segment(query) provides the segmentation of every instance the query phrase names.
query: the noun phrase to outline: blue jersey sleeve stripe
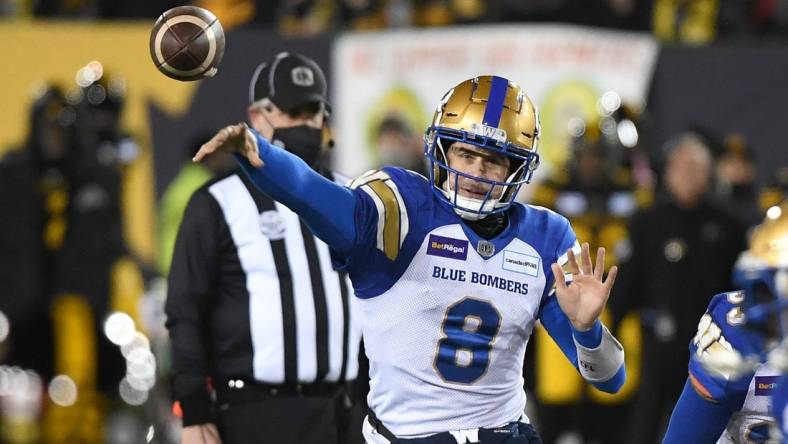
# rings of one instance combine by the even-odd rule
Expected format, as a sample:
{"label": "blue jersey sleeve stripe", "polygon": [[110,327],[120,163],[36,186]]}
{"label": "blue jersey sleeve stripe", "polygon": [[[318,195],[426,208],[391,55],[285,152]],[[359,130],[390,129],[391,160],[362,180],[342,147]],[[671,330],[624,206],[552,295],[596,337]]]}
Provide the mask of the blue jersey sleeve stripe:
{"label": "blue jersey sleeve stripe", "polygon": [[586,331],[578,331],[572,326],[573,335],[576,341],[585,348],[592,349],[598,348],[602,340],[603,328],[602,323],[597,319],[592,328]]}
{"label": "blue jersey sleeve stripe", "polygon": [[553,340],[570,362],[577,368],[577,351],[572,336],[572,328],[569,320],[560,308],[556,296],[549,296],[541,311],[539,319],[546,330]]}
{"label": "blue jersey sleeve stripe", "polygon": [[483,120],[484,125],[495,127],[499,125],[505,101],[506,94],[508,89],[508,80],[497,76],[493,76]]}
{"label": "blue jersey sleeve stripe", "polygon": [[626,366],[622,363],[615,375],[611,378],[605,381],[592,383],[596,388],[604,392],[609,393],[617,393],[626,381]]}

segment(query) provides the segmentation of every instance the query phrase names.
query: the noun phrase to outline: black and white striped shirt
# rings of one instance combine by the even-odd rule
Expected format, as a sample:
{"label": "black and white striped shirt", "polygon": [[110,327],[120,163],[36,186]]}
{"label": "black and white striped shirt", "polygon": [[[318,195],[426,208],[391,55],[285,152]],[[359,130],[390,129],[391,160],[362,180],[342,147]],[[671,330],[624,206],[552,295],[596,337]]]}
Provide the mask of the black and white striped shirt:
{"label": "black and white striped shirt", "polygon": [[360,332],[354,320],[354,300],[350,283],[345,274],[333,271],[328,246],[314,236],[296,214],[259,191],[242,173],[238,172],[211,181],[194,193],[185,212],[176,243],[169,279],[166,308],[172,345],[172,365],[174,397],[182,403],[185,424],[202,422],[202,410],[206,408],[205,380],[208,375],[215,380],[239,379],[254,380],[268,384],[286,384],[347,381],[355,379],[358,371],[358,352]]}

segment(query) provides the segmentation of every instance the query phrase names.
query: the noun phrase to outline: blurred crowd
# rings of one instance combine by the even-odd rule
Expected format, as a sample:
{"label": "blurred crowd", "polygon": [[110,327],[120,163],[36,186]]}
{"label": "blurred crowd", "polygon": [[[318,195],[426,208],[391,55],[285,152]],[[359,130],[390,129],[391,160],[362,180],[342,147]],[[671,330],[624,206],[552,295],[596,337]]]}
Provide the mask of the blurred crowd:
{"label": "blurred crowd", "polygon": [[[92,62],[79,70],[74,88],[42,83],[35,91],[29,113],[29,135],[22,145],[6,152],[0,161],[0,322],[0,443],[109,443],[172,442],[179,429],[169,400],[167,336],[163,329],[161,276],[166,276],[175,236],[185,205],[194,189],[229,167],[225,160],[197,166],[187,160],[211,131],[185,139],[183,168],[164,193],[160,203],[158,267],[136,259],[124,241],[121,196],[125,170],[139,153],[134,137],[120,127],[126,87],[121,77],[105,73],[100,63]],[[546,334],[539,330],[526,360],[527,386],[537,407],[532,414],[546,443],[646,443],[660,435],[686,375],[687,343],[711,295],[729,289],[732,264],[744,248],[747,231],[788,194],[788,166],[783,165],[773,177],[760,177],[755,162],[756,151],[740,133],[713,134],[690,124],[661,147],[647,146],[649,122],[648,111],[602,98],[595,119],[571,118],[567,127],[571,140],[569,160],[530,186],[521,200],[555,209],[569,218],[580,239],[608,250],[606,267],[621,264],[622,274],[605,317],[627,349],[629,381],[620,394],[606,395],[583,383]],[[383,118],[374,132],[379,162],[426,173],[420,131],[395,112]],[[612,422],[631,425],[623,430],[606,426]]]}
{"label": "blurred crowd", "polygon": [[0,159],[0,290],[0,334],[0,443],[141,443],[148,432],[152,436],[154,422],[168,418],[169,401],[162,404],[166,411],[158,412],[148,400],[157,397],[155,386],[163,355],[154,353],[164,337],[153,296],[156,284],[149,266],[136,258],[124,240],[122,189],[127,167],[138,158],[139,145],[120,125],[125,99],[125,84],[122,78],[105,72],[101,64],[93,61],[78,71],[75,86],[41,84],[35,88],[29,114],[29,133],[23,145],[7,151]]}
{"label": "blurred crowd", "polygon": [[[530,1],[508,0],[199,0],[193,3],[213,11],[227,29],[244,24],[276,28],[285,35],[309,36],[337,30],[373,30],[389,28],[442,26],[473,23],[510,22],[560,22],[628,30],[650,31],[660,40],[696,44],[702,44],[729,37],[737,38],[764,35],[785,35],[788,31],[788,0],[538,0]],[[0,0],[0,16],[72,19],[109,19],[154,18],[168,8],[187,3],[168,0],[157,2],[142,2],[131,0]]]}

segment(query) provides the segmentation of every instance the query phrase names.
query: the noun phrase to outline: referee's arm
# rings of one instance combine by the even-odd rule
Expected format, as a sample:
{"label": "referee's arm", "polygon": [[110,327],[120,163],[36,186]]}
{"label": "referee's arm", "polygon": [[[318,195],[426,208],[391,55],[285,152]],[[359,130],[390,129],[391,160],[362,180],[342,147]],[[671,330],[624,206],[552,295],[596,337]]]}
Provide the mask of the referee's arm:
{"label": "referee's arm", "polygon": [[166,310],[167,318],[166,325],[169,331],[171,346],[173,398],[180,403],[183,414],[182,421],[184,426],[213,422],[212,403],[206,383],[210,374],[207,336],[210,329],[208,323],[208,312],[215,298],[215,286],[218,269],[221,222],[221,209],[210,194],[203,189],[194,193],[186,209],[178,233],[168,280]]}

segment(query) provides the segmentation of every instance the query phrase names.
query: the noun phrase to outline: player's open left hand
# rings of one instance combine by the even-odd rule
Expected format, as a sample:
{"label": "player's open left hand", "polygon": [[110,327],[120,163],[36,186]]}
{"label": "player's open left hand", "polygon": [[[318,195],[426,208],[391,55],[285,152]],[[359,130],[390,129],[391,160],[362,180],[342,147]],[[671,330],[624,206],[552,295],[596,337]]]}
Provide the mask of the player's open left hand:
{"label": "player's open left hand", "polygon": [[568,250],[568,269],[572,276],[571,285],[567,285],[563,269],[557,263],[553,263],[551,267],[556,283],[556,295],[560,307],[567,316],[576,330],[585,331],[591,328],[602,312],[608,299],[617,274],[617,266],[612,266],[608,274],[607,279],[603,280],[605,256],[605,248],[599,248],[597,252],[597,262],[594,268],[591,262],[589,243],[583,243],[581,250],[581,260],[579,265],[572,250]]}
{"label": "player's open left hand", "polygon": [[256,138],[245,123],[241,123],[227,126],[222,129],[207,142],[203,145],[193,158],[192,162],[199,162],[205,157],[219,150],[231,153],[238,153],[245,157],[253,167],[258,168],[262,167],[264,163],[259,157],[259,152]]}

